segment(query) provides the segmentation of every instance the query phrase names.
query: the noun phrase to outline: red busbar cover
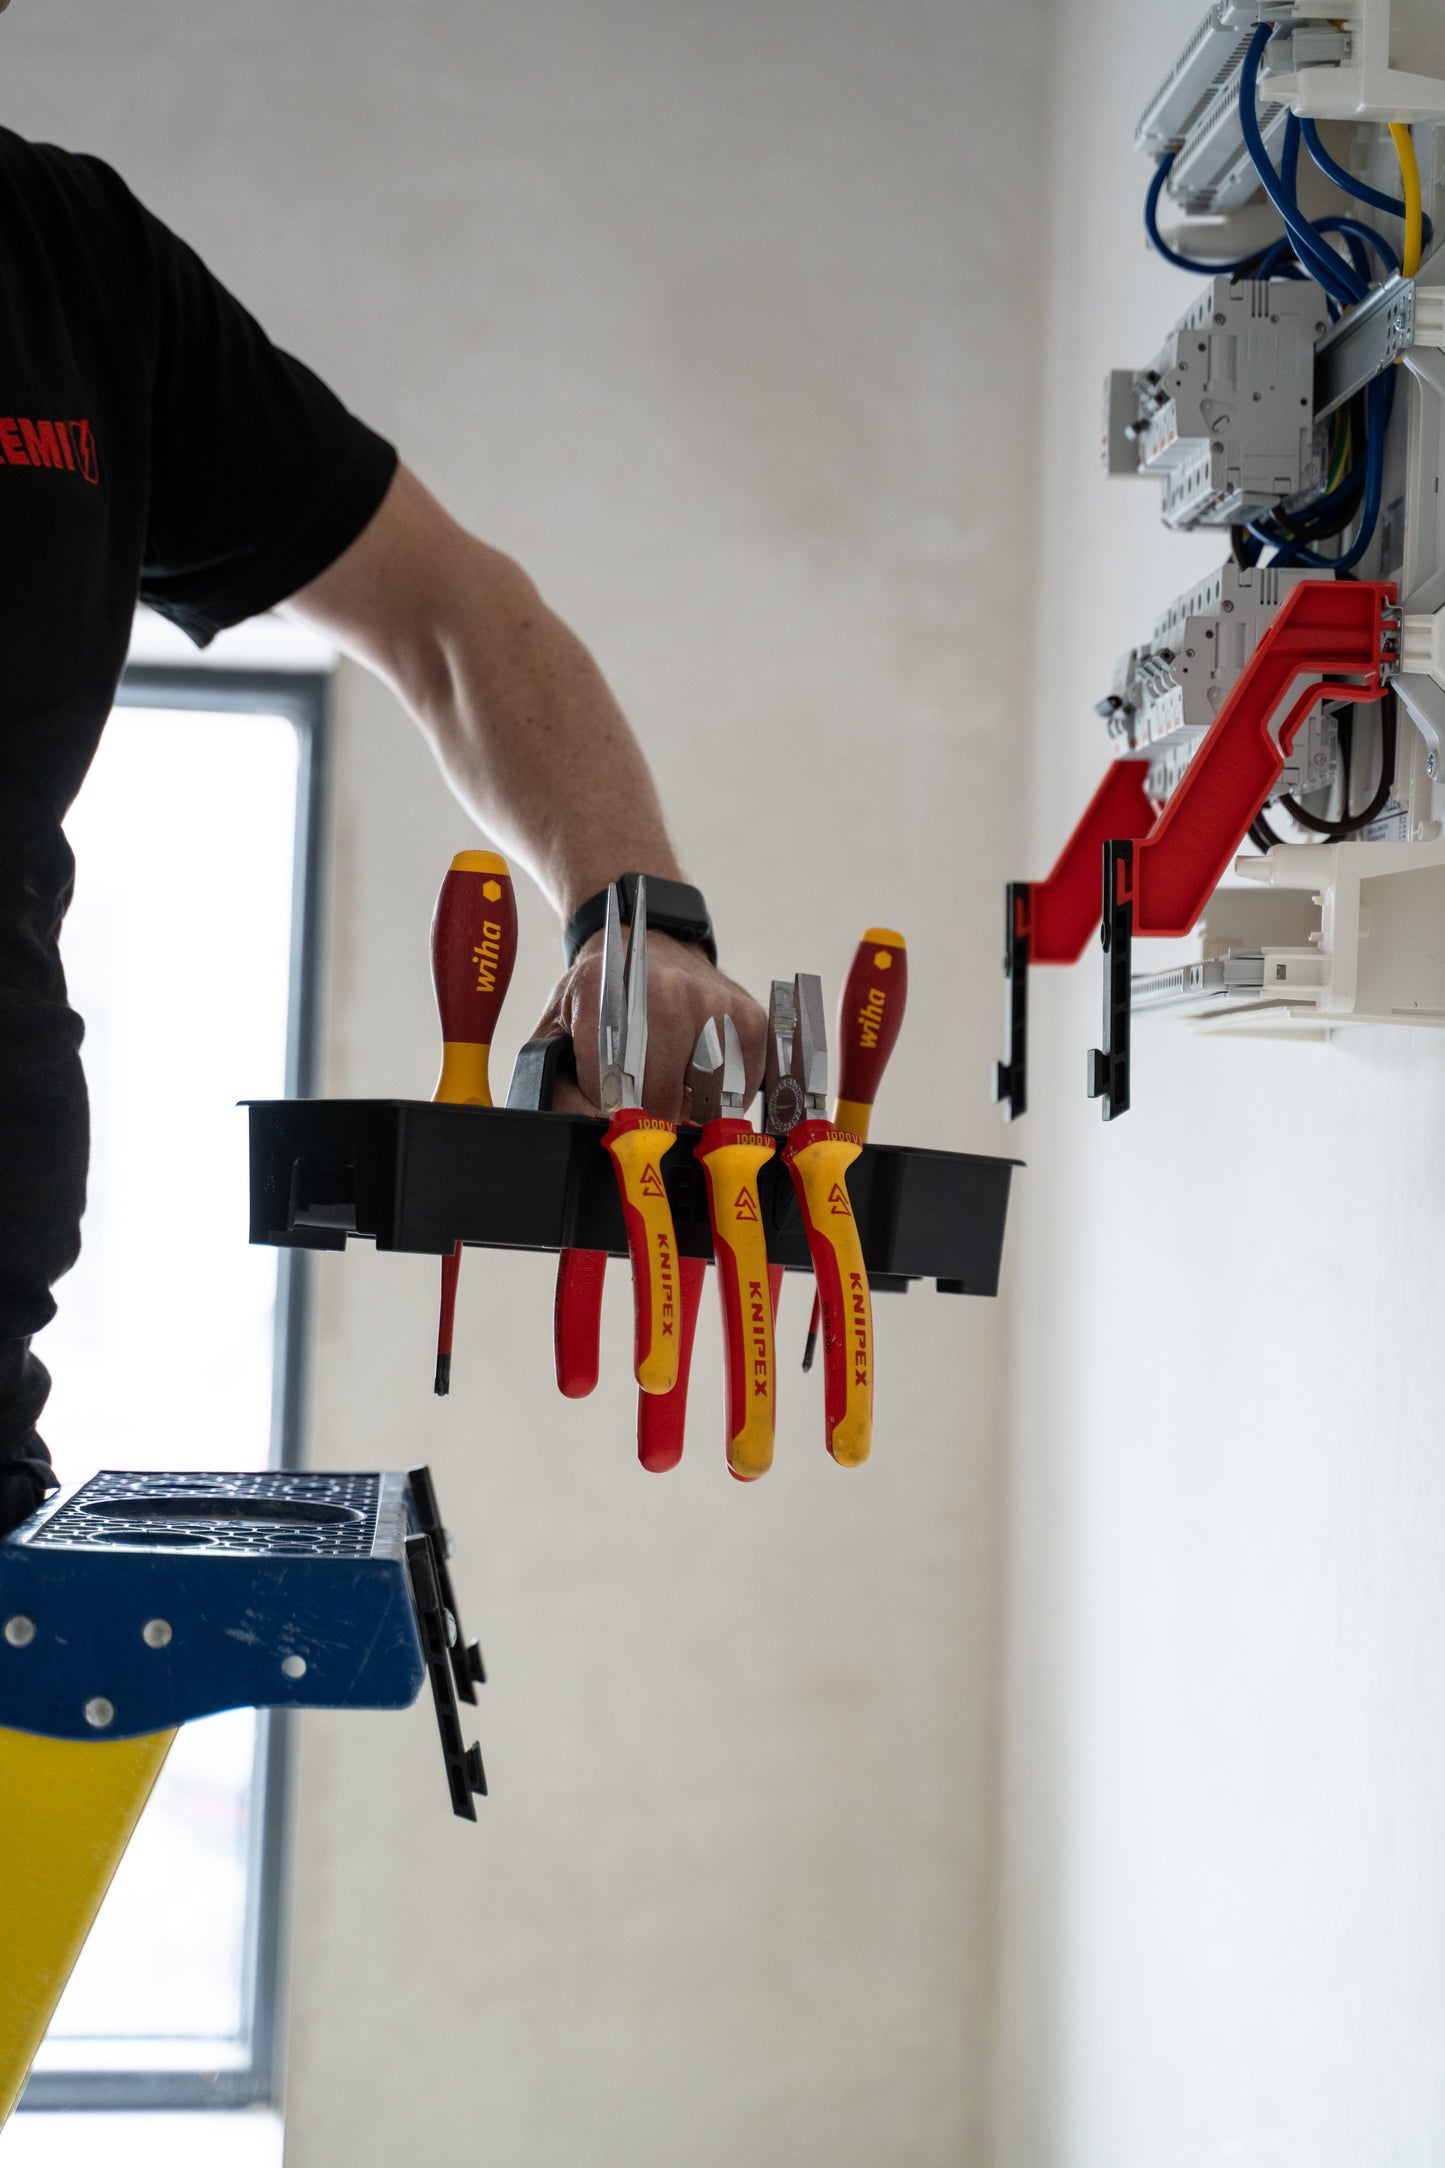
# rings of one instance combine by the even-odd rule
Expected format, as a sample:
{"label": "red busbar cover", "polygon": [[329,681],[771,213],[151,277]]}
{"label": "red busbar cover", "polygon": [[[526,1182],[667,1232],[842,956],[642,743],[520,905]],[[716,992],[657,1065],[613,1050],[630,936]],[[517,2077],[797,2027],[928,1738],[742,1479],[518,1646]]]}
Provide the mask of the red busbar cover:
{"label": "red busbar cover", "polygon": [[1124,759],[1112,761],[1048,877],[1028,884],[1026,897],[1016,898],[1015,910],[1026,915],[1027,923],[1015,926],[1015,934],[1029,938],[1029,964],[1070,964],[1077,961],[1098,929],[1102,912],[1102,851],[1106,841],[1146,837],[1156,821],[1157,811],[1146,793],[1148,761]]}
{"label": "red busbar cover", "polygon": [[[1135,849],[1132,879],[1134,936],[1182,937],[1191,932],[1282,772],[1301,725],[1317,702],[1332,697],[1365,704],[1382,698],[1383,609],[1395,600],[1396,589],[1387,583],[1335,579],[1303,581],[1287,595],[1250,657],[1152,832]],[[1273,720],[1293,693],[1293,700],[1275,733]],[[1338,682],[1340,674],[1365,678],[1364,685]]]}

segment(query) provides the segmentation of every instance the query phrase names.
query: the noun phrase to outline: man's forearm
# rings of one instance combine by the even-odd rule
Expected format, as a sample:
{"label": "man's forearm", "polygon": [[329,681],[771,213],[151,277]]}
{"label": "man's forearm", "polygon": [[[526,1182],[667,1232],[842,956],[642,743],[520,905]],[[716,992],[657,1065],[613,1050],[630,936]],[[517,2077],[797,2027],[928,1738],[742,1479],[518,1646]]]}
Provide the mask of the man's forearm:
{"label": "man's forearm", "polygon": [[429,736],[450,785],[486,831],[528,868],[564,918],[623,871],[638,870],[682,879],[648,764],[589,651],[543,601],[527,575],[508,559],[474,542],[467,582],[438,632],[436,664],[425,683],[412,687],[409,703]]}
{"label": "man's forearm", "polygon": [[294,598],[290,607],[327,631],[392,684],[429,739],[450,786],[486,832],[532,874],[563,918],[624,870],[682,878],[646,760],[587,648],[546,605],[520,566],[463,531],[403,468],[374,527],[321,578]]}

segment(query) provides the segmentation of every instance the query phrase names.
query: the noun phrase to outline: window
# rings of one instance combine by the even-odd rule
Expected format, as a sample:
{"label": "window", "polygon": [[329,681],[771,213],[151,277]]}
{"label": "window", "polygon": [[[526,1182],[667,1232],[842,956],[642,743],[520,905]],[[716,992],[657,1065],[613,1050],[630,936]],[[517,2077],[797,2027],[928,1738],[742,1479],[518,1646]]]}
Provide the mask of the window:
{"label": "window", "polygon": [[[311,988],[326,682],[325,676],[190,668],[128,670],[91,773],[68,823],[79,872],[62,944],[73,1004],[87,1021],[85,1058],[92,1100],[92,1165],[82,1261],[59,1289],[60,1315],[37,1343],[56,1380],[44,1430],[64,1482],[105,1467],[214,1469],[297,1459],[305,1274],[301,1255],[248,1246],[246,1124],[237,1100],[306,1092],[312,1063]],[[21,2104],[27,2108],[239,2106],[274,2096],[285,1738],[281,1721],[240,1710],[183,1728],[60,2005]]]}

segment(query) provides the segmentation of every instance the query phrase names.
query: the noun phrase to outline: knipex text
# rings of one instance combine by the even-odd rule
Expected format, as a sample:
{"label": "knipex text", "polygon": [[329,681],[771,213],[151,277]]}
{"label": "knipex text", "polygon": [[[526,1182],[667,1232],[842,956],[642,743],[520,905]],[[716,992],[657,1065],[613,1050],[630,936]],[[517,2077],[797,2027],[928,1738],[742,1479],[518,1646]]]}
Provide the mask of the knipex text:
{"label": "knipex text", "polygon": [[867,1293],[864,1277],[855,1271],[849,1274],[850,1285],[849,1292],[852,1312],[854,1381],[858,1387],[868,1386]]}
{"label": "knipex text", "polygon": [[674,1290],[674,1263],[671,1243],[666,1232],[659,1231],[655,1237],[659,1253],[659,1276],[661,1284],[661,1334],[666,1337],[674,1335],[675,1315]]}
{"label": "knipex text", "polygon": [[752,1279],[748,1284],[749,1330],[753,1351],[754,1396],[767,1398],[769,1393],[768,1338],[766,1324],[768,1309],[768,1298],[760,1282]]}

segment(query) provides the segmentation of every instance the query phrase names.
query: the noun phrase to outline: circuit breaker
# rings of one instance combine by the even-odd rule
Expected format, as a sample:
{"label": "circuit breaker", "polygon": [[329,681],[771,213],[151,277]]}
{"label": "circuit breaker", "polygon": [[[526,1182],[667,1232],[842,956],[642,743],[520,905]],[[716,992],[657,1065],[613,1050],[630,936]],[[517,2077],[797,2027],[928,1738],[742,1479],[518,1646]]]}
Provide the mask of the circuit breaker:
{"label": "circuit breaker", "polygon": [[[1325,13],[1285,0],[1216,0],[1140,117],[1135,143],[1154,164],[1142,200],[1149,242],[1188,279],[1178,314],[1149,359],[1109,372],[1100,444],[1106,476],[1156,484],[1167,529],[1219,531],[1219,568],[1173,598],[1138,598],[1151,630],[1135,629],[1097,706],[1106,773],[1046,877],[1010,884],[1006,901],[1007,1052],[995,1071],[995,1095],[1011,1118],[1027,1109],[1029,979],[1034,965],[1075,963],[1098,935],[1104,972],[1101,1043],[1088,1051],[1087,1088],[1110,1120],[1132,1103],[1133,1017],[1165,1010],[1213,1031],[1323,1034],[1352,1022],[1445,1026],[1445,366],[1445,123],[1445,8],[1436,0],[1358,0]],[[1132,944],[1144,936],[1181,942],[1178,965],[1136,974]]]}

